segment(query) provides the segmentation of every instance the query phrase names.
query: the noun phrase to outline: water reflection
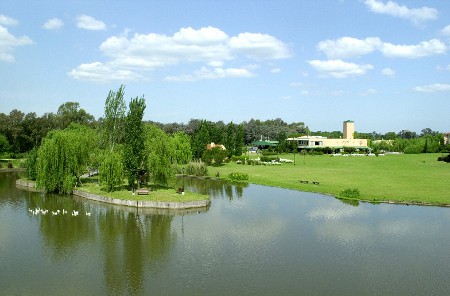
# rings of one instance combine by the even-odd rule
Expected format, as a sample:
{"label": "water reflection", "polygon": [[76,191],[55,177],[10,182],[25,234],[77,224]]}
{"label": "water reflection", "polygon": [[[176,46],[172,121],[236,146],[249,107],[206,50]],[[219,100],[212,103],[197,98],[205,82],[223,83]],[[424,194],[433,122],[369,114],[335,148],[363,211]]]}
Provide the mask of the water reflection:
{"label": "water reflection", "polygon": [[[105,295],[143,294],[190,295],[238,295],[247,294],[270,295],[448,295],[450,291],[448,276],[450,235],[447,229],[450,222],[450,209],[428,207],[361,204],[357,206],[347,204],[328,196],[254,185],[237,187],[217,180],[184,179],[185,186],[191,190],[209,194],[213,199],[210,208],[178,211],[129,208],[93,202],[80,198],[15,190],[13,179],[0,175],[0,275],[2,286],[1,295],[48,295],[52,294]],[[80,216],[51,216],[51,210],[63,209],[80,211]],[[27,210],[38,207],[49,209],[48,215],[34,215]],[[85,212],[93,213],[89,218]]]}
{"label": "water reflection", "polygon": [[223,180],[213,178],[209,179],[185,176],[186,177],[179,177],[177,181],[179,185],[183,184],[186,189],[189,190],[208,195],[214,198],[222,197],[226,197],[231,202],[236,196],[239,200],[243,195],[244,188],[248,188],[249,184],[244,182],[231,183]]}

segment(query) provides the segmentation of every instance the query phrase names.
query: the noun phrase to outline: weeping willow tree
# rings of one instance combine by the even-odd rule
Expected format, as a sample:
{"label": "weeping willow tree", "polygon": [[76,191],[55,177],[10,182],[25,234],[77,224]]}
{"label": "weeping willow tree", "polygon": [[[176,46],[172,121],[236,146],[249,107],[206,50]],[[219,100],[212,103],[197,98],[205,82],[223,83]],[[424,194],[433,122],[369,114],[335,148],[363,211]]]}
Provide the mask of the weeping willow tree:
{"label": "weeping willow tree", "polygon": [[106,190],[109,192],[113,191],[119,186],[123,183],[124,174],[123,161],[123,157],[119,149],[116,151],[108,151],[104,156],[101,164],[99,168],[99,173],[100,181],[106,186]]}
{"label": "weeping willow tree", "polygon": [[155,125],[148,125],[146,128],[146,139],[145,143],[147,156],[148,172],[156,184],[164,185],[167,186],[174,177],[174,171],[172,163],[172,160],[174,156],[174,149],[171,137],[170,137],[163,131]]}
{"label": "weeping willow tree", "polygon": [[44,140],[38,151],[38,157],[36,165],[37,169],[37,187],[45,189],[47,192],[70,193],[80,180],[80,176],[86,172],[89,165],[91,151],[95,148],[97,134],[91,128],[77,124],[71,124],[67,129],[51,131]]}
{"label": "weeping willow tree", "polygon": [[193,159],[192,158],[191,141],[190,136],[183,132],[176,132],[173,136],[172,140],[174,148],[174,161],[178,164],[186,164]]}

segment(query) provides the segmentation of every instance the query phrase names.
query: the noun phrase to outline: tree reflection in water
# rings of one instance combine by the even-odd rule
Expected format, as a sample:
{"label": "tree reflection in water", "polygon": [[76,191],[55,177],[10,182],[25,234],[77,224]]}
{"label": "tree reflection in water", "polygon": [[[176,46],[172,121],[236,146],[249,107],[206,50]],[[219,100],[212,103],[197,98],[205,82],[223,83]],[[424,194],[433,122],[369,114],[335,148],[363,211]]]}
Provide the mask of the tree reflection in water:
{"label": "tree reflection in water", "polygon": [[230,202],[232,201],[235,196],[242,199],[243,193],[243,189],[249,186],[249,184],[245,182],[231,183],[227,181],[216,179],[206,179],[194,177],[179,177],[177,181],[179,186],[183,182],[186,189],[210,196],[212,198],[219,196],[227,197]]}

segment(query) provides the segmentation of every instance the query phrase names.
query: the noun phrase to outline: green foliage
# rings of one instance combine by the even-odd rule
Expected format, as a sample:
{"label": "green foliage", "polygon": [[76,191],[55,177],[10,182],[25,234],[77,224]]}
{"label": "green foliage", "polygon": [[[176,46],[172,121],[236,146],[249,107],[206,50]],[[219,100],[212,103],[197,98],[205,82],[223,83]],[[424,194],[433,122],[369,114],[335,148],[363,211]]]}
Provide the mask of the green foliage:
{"label": "green foliage", "polygon": [[448,156],[445,156],[441,157],[443,156],[438,157],[438,161],[443,161],[449,163],[450,163],[450,154],[446,155]]}
{"label": "green foliage", "polygon": [[206,176],[208,173],[208,168],[206,164],[200,160],[196,161],[191,161],[186,167],[186,173],[187,175],[202,176]]}
{"label": "green foliage", "polygon": [[281,158],[277,157],[261,156],[260,159],[261,162],[266,162],[279,161],[279,159]]}
{"label": "green foliage", "polygon": [[37,170],[37,186],[44,189],[49,192],[70,193],[81,175],[86,172],[88,166],[90,161],[90,152],[96,144],[97,134],[90,128],[76,124],[72,124],[66,130],[56,130],[48,134],[38,151]]}
{"label": "green foliage", "polygon": [[6,152],[9,152],[10,148],[10,146],[8,140],[6,136],[2,134],[0,134],[0,155],[1,155]]}
{"label": "green foliage", "polygon": [[245,173],[236,172],[232,172],[227,175],[227,179],[231,181],[248,181],[249,179],[249,175]]}
{"label": "green foliage", "polygon": [[125,117],[126,109],[126,104],[123,97],[124,95],[124,87],[122,84],[117,92],[110,91],[106,99],[105,104],[105,113],[103,121],[103,141],[110,150],[114,150],[114,146],[123,142],[124,134]]}
{"label": "green foliage", "polygon": [[171,139],[166,133],[155,125],[148,125],[146,128],[146,141],[145,141],[147,160],[149,174],[153,177],[154,183],[167,186],[174,177],[174,170],[172,164],[172,158],[174,154],[174,150]]}
{"label": "green foliage", "polygon": [[114,191],[116,187],[121,185],[123,181],[124,174],[123,161],[122,154],[117,151],[107,151],[103,158],[103,159],[99,168],[99,172],[100,182],[104,183],[108,192]]}
{"label": "green foliage", "polygon": [[28,154],[26,160],[26,175],[28,179],[32,180],[36,180],[37,176],[37,168],[38,152],[37,148],[33,148]]}
{"label": "green foliage", "polygon": [[88,113],[84,109],[80,109],[79,102],[67,102],[59,106],[57,113],[57,124],[59,128],[64,129],[68,127],[72,123],[76,123],[86,125],[94,121],[95,117]]}
{"label": "green foliage", "polygon": [[344,198],[359,199],[361,196],[359,189],[355,188],[346,188],[348,189],[344,189],[340,192],[339,196]]}
{"label": "green foliage", "polygon": [[190,136],[186,134],[183,132],[176,132],[173,136],[172,140],[173,144],[174,152],[174,159],[175,163],[180,164],[186,164],[192,159],[191,140]]}
{"label": "green foliage", "polygon": [[126,118],[125,129],[124,160],[124,165],[126,174],[128,181],[128,185],[133,187],[135,184],[139,170],[143,169],[145,164],[145,140],[144,129],[142,120],[145,108],[146,108],[145,99],[136,97],[130,101],[128,113]]}
{"label": "green foliage", "polygon": [[209,125],[205,120],[201,121],[200,125],[197,130],[196,130],[192,139],[192,153],[194,158],[199,160],[202,156],[207,147],[207,144],[209,144],[211,139],[211,134]]}
{"label": "green foliage", "polygon": [[217,166],[222,164],[224,160],[227,156],[228,155],[227,150],[222,150],[221,148],[217,147],[213,147],[212,149],[206,150],[203,154],[202,159],[206,164],[211,165],[215,165]]}

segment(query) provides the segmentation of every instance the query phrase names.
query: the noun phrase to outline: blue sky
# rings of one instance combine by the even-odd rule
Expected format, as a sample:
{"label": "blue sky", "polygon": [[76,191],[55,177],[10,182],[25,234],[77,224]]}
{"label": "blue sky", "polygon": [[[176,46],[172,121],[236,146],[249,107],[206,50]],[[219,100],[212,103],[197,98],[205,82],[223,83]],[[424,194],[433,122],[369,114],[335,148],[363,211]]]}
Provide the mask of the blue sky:
{"label": "blue sky", "polygon": [[313,131],[341,130],[343,120],[354,120],[358,132],[397,132],[406,129],[418,132],[425,128],[443,132],[450,131],[450,2],[438,0],[418,1],[395,0],[251,1],[82,1],[45,1],[1,0],[0,8],[0,112],[7,113],[14,109],[40,114],[56,111],[63,102],[74,101],[97,118],[103,115],[105,98],[110,90],[116,90],[124,83],[126,100],[144,95],[147,105],[144,120],[186,123],[192,118],[239,123],[253,118],[262,120],[280,118],[287,122],[304,122]]}

